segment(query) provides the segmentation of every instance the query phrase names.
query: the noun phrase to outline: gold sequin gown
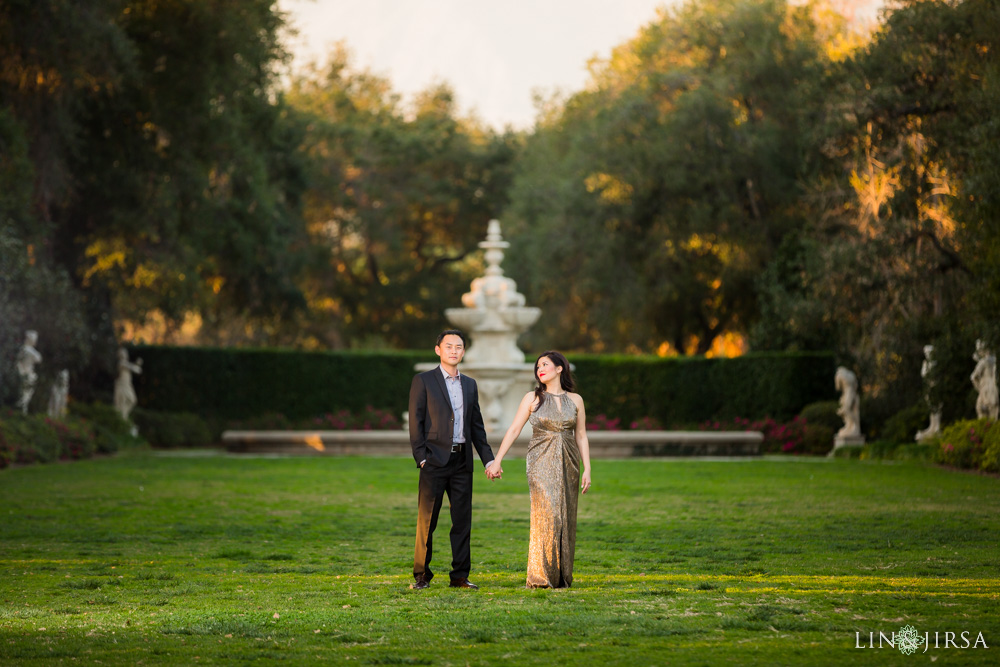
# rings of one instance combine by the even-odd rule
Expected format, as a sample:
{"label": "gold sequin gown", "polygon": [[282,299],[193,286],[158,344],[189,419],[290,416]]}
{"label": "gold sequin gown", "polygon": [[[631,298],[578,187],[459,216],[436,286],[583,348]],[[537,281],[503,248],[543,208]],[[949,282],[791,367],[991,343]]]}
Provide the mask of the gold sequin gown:
{"label": "gold sequin gown", "polygon": [[546,394],[544,404],[528,417],[533,429],[526,456],[526,465],[530,496],[530,530],[527,572],[527,587],[559,588],[571,586],[576,536],[577,511],[580,485],[580,452],[574,436],[578,409],[569,397]]}

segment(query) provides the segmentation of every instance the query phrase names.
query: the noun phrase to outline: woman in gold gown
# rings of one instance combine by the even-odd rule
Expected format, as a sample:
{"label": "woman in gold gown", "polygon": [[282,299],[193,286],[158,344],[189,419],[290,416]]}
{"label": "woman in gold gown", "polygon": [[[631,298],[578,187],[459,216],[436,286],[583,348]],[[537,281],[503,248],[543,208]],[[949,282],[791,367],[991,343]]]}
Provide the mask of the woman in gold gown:
{"label": "woman in gold gown", "polygon": [[578,499],[580,491],[586,494],[591,484],[589,446],[585,425],[585,410],[582,398],[571,390],[575,388],[568,361],[560,352],[548,351],[539,356],[535,364],[536,389],[524,396],[513,421],[505,436],[495,459],[486,471],[491,480],[502,476],[502,459],[527,422],[532,424],[532,436],[528,446],[526,462],[531,504],[527,588],[563,588],[572,585],[575,548]]}

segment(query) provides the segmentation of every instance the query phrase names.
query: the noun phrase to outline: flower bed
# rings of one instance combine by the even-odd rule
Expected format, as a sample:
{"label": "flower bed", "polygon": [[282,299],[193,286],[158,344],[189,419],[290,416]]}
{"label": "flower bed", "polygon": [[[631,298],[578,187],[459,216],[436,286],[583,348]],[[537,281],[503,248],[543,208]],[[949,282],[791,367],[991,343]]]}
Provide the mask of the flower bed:
{"label": "flower bed", "polygon": [[758,431],[764,434],[763,453],[810,454],[825,454],[831,450],[833,445],[833,432],[828,426],[821,424],[809,424],[803,416],[797,416],[785,423],[769,417],[755,420],[741,417],[736,417],[731,420],[709,420],[700,425],[700,430],[733,431]]}
{"label": "flower bed", "polygon": [[935,447],[936,461],[942,464],[958,468],[975,469],[993,473],[1000,472],[1000,423],[986,419],[979,420],[964,420],[956,422],[945,428],[934,441]]}
{"label": "flower bed", "polygon": [[229,422],[228,428],[234,430],[252,430],[269,431],[292,430],[397,430],[402,428],[401,419],[387,410],[375,408],[370,405],[355,413],[345,408],[308,419],[290,419],[281,413],[269,412],[253,418]]}
{"label": "flower bed", "polygon": [[84,410],[102,414],[101,420],[85,417],[75,413],[59,419],[40,414],[24,415],[9,408],[0,413],[0,469],[13,463],[22,464],[46,463],[62,459],[76,460],[91,457],[97,452],[111,453],[128,444],[135,444],[143,442],[129,435],[129,425],[114,414],[117,424],[106,415],[114,410],[106,406],[100,407],[86,406]]}

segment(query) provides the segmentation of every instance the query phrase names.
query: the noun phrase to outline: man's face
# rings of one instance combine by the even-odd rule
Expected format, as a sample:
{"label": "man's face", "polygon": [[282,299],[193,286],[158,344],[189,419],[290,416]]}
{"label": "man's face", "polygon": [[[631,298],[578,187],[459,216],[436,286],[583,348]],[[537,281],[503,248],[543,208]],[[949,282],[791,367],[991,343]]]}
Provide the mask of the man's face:
{"label": "man's face", "polygon": [[440,343],[435,348],[435,353],[438,354],[442,364],[451,366],[455,366],[462,360],[465,351],[465,347],[461,337],[453,334],[449,334],[442,339]]}

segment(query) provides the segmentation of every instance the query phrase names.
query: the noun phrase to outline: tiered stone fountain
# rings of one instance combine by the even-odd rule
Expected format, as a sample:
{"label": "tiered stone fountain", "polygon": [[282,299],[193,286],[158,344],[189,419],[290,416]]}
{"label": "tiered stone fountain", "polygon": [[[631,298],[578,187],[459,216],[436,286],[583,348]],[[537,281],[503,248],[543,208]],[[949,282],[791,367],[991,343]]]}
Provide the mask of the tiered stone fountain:
{"label": "tiered stone fountain", "polygon": [[[537,321],[541,314],[539,308],[527,307],[513,280],[504,276],[500,265],[509,244],[503,241],[498,220],[489,221],[486,241],[479,244],[485,251],[487,266],[484,276],[475,279],[462,299],[463,307],[444,310],[448,321],[468,334],[471,340],[459,371],[477,380],[486,429],[495,451],[514,416],[521,398],[534,384],[533,364],[525,362],[525,355],[517,346],[517,338]],[[230,452],[255,453],[353,455],[410,455],[411,449],[407,430],[390,431],[226,431],[223,440]],[[654,431],[588,432],[592,458],[617,458],[635,456],[751,456],[758,455],[763,436],[758,432]],[[523,457],[530,432],[530,426],[519,437],[511,454]],[[416,371],[432,370],[437,364],[417,364]]]}
{"label": "tiered stone fountain", "polygon": [[[486,275],[472,280],[471,291],[462,296],[463,307],[445,309],[445,315],[453,325],[467,333],[471,340],[459,370],[477,381],[485,424],[491,439],[499,439],[512,421],[521,398],[534,384],[533,363],[525,363],[525,354],[517,346],[517,338],[532,326],[541,315],[540,309],[525,306],[525,297],[517,291],[516,282],[505,276],[501,264],[509,244],[502,239],[499,220],[490,220],[486,238],[478,247],[485,249]],[[417,364],[416,371],[432,370],[436,364]]]}

